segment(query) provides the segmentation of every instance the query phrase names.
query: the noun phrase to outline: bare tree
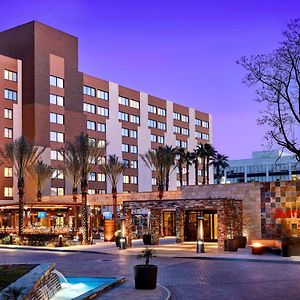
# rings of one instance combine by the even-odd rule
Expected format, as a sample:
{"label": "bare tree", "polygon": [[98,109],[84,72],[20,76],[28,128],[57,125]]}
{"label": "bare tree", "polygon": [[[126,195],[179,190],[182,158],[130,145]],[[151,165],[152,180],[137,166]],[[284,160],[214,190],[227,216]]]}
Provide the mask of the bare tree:
{"label": "bare tree", "polygon": [[247,73],[244,80],[249,86],[257,86],[257,101],[266,105],[262,113],[261,117],[257,120],[259,124],[265,125],[269,128],[266,133],[267,141],[271,146],[273,142],[295,154],[297,159],[300,160],[300,143],[299,139],[300,133],[300,19],[290,21],[287,29],[283,34],[283,39],[278,48],[269,54],[256,55],[249,57],[243,57],[237,62],[246,69]]}

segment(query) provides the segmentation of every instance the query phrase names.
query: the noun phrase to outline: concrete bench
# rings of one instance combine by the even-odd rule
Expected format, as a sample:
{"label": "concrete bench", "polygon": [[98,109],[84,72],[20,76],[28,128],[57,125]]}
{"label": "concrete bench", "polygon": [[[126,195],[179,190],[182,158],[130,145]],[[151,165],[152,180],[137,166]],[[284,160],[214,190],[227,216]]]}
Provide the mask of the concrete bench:
{"label": "concrete bench", "polygon": [[281,251],[282,245],[282,241],[274,239],[255,239],[257,240],[252,240],[251,245],[253,245],[255,243],[259,243],[265,248],[276,249],[280,249]]}

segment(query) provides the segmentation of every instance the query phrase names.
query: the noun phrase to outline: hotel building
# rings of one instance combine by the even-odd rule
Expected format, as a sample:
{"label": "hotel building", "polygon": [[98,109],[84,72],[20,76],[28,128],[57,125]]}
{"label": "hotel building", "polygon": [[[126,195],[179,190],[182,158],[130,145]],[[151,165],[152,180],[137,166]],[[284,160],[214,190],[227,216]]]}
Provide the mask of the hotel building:
{"label": "hotel building", "polygon": [[[11,142],[22,134],[39,146],[45,146],[46,150],[42,156],[43,161],[51,166],[55,171],[49,184],[44,188],[43,195],[58,195],[71,194],[71,185],[61,170],[63,159],[58,150],[70,142],[81,132],[87,132],[90,138],[99,141],[100,145],[107,144],[106,154],[115,154],[127,162],[130,167],[125,172],[118,188],[119,192],[140,192],[156,190],[156,183],[151,172],[140,158],[139,154],[143,154],[152,149],[164,144],[183,147],[192,150],[200,143],[212,143],[212,122],[211,115],[200,111],[101,79],[83,73],[78,70],[78,38],[37,22],[33,21],[0,33],[0,111],[2,115],[0,119],[0,140],[2,146]],[[4,164],[0,166],[0,198],[3,205],[13,203],[18,199],[15,181],[11,166]],[[89,178],[89,194],[97,194],[111,191],[105,176],[95,167]],[[26,201],[35,201],[35,191],[31,184],[27,184]],[[172,172],[170,183],[170,190],[176,190],[178,184],[176,172]],[[193,167],[191,169],[190,182],[194,181]],[[201,182],[202,169],[200,165],[198,176]]]}

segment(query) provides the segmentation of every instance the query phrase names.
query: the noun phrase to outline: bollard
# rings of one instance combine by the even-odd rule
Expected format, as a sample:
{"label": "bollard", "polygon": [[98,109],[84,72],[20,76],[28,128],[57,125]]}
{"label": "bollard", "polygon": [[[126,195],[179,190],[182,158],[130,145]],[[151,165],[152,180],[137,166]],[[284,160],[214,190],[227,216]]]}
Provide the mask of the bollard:
{"label": "bollard", "polygon": [[202,240],[197,240],[197,253],[204,253],[205,252],[204,249],[204,241]]}
{"label": "bollard", "polygon": [[119,249],[122,249],[120,250],[125,249],[126,249],[126,238],[122,237],[120,239],[120,244]]}

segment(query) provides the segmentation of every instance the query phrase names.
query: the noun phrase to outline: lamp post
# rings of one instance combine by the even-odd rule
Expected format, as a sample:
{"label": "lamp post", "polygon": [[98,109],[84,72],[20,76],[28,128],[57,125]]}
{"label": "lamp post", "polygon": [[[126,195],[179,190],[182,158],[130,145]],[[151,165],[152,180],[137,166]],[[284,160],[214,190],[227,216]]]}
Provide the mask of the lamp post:
{"label": "lamp post", "polygon": [[204,253],[204,245],[203,228],[203,223],[204,217],[197,217],[197,249],[196,247],[197,253]]}
{"label": "lamp post", "polygon": [[126,239],[125,224],[125,219],[123,216],[121,219],[121,231],[120,244],[119,248],[122,249],[126,249]]}

